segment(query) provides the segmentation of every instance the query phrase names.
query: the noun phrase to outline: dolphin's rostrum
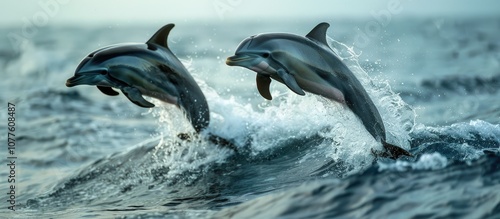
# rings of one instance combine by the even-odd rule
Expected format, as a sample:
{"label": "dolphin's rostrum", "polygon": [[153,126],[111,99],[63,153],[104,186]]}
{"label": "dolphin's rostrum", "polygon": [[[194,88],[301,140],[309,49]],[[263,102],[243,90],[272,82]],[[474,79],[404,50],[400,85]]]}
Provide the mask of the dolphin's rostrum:
{"label": "dolphin's rostrum", "polygon": [[99,49],[85,57],[76,70],[75,75],[67,80],[66,85],[70,87],[83,84],[90,85],[96,85],[99,90],[106,95],[115,96],[120,94],[111,88],[119,89],[132,102],[139,106],[148,108],[156,106],[145,99],[141,95],[149,96],[178,106],[183,109],[195,130],[199,133],[209,125],[209,109],[205,98],[200,88],[184,66],[170,50],[167,43],[168,35],[175,24],[167,24],[159,30],[145,43],[118,44]]}
{"label": "dolphin's rostrum", "polygon": [[376,140],[381,142],[387,152],[380,155],[395,159],[403,155],[412,156],[409,152],[399,147],[386,142],[386,131],[380,115],[376,107],[359,81],[349,69],[335,54],[328,44],[326,38],[326,33],[329,23],[320,23],[304,37],[286,33],[269,33],[252,36],[242,41],[236,50],[235,55],[227,58],[226,64],[232,66],[239,66],[254,70],[257,74],[256,80],[259,93],[266,99],[272,99],[269,89],[271,78],[284,84],[294,92],[303,96],[305,91],[317,94],[346,105],[359,117],[367,130]]}

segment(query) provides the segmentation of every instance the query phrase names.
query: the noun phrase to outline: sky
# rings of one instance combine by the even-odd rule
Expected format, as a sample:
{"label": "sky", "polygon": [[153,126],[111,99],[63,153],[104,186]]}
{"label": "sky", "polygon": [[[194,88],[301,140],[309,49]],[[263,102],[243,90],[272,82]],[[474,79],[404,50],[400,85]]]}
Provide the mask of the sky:
{"label": "sky", "polygon": [[204,20],[217,21],[230,21],[242,19],[278,19],[324,17],[361,17],[382,11],[388,11],[392,8],[395,13],[418,16],[496,15],[500,15],[500,0],[483,0],[479,1],[465,0],[344,0],[309,0],[305,1],[281,0],[157,0],[83,0],[23,0],[17,1],[9,0],[0,2],[0,25],[21,25],[31,22],[37,25],[58,24],[81,24],[86,25],[122,23],[127,24],[150,22],[164,23],[166,21],[171,22]]}

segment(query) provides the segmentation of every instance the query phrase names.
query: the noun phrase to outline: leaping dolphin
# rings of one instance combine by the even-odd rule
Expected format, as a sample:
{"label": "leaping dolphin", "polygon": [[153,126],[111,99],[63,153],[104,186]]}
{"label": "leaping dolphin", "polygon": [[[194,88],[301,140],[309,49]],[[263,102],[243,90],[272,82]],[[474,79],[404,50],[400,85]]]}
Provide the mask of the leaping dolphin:
{"label": "leaping dolphin", "polygon": [[168,35],[175,24],[167,24],[159,30],[145,43],[134,43],[113,45],[96,50],[83,59],[75,71],[75,75],[67,80],[66,86],[71,87],[78,85],[96,85],[99,90],[105,94],[116,97],[119,93],[111,88],[119,89],[131,101],[139,106],[148,108],[156,106],[144,99],[142,95],[149,96],[177,106],[183,109],[195,130],[199,133],[209,125],[209,110],[207,102],[200,88],[184,66],[170,50],[167,43]]}
{"label": "leaping dolphin", "polygon": [[386,142],[386,133],[384,125],[378,110],[361,84],[345,64],[340,60],[329,46],[326,39],[326,34],[329,23],[320,23],[304,37],[286,33],[274,33],[260,34],[244,39],[236,49],[235,55],[227,58],[226,64],[230,66],[241,66],[257,72],[257,87],[260,94],[267,99],[272,99],[269,89],[271,78],[284,84],[294,92],[300,95],[305,95],[304,90],[330,99],[346,105],[359,117],[367,130],[376,140],[381,142],[387,152],[378,155],[380,155],[396,159],[402,155],[411,156],[409,152],[399,147]]}

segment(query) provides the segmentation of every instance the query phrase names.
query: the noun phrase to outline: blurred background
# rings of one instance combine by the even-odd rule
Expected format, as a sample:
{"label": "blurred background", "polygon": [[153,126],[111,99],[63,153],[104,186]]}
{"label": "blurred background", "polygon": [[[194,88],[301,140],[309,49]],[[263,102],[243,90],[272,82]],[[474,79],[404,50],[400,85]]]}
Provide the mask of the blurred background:
{"label": "blurred background", "polygon": [[277,20],[317,18],[329,19],[352,18],[369,18],[371,12],[386,9],[389,4],[400,5],[402,16],[431,16],[435,17],[490,16],[498,15],[498,1],[490,0],[485,0],[478,2],[473,2],[465,0],[444,0],[437,2],[429,0],[418,1],[408,0],[380,0],[368,1],[355,0],[348,3],[338,0],[317,0],[310,2],[291,2],[284,0],[269,1],[257,0],[253,1],[241,0],[208,0],[204,1],[188,0],[180,2],[167,0],[131,1],[124,2],[117,0],[100,1],[96,0],[81,1],[69,0],[55,0],[53,1],[29,1],[3,2],[1,9],[2,19],[0,23],[5,26],[17,26],[23,24],[25,18],[30,19],[39,11],[53,7],[53,2],[57,2],[58,9],[53,9],[54,13],[50,14],[50,22],[46,25],[59,25],[63,24],[79,26],[84,25],[145,24],[160,25],[166,22],[180,23],[185,22],[195,22],[199,23],[250,20],[264,22],[271,20]]}

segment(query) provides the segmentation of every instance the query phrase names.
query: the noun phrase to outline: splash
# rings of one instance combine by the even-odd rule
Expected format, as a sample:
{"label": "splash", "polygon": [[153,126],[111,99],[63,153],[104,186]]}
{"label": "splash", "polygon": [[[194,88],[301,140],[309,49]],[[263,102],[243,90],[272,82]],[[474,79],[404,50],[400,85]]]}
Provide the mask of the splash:
{"label": "splash", "polygon": [[[354,174],[371,165],[374,159],[370,149],[383,150],[381,145],[370,135],[357,117],[346,107],[317,95],[298,96],[288,91],[273,90],[274,101],[266,101],[258,97],[243,103],[234,96],[223,97],[214,89],[198,78],[197,74],[193,74],[196,81],[200,86],[209,103],[211,123],[207,131],[231,141],[249,157],[257,158],[281,148],[296,147],[289,142],[302,139],[320,140],[318,144],[296,163],[302,165],[313,159],[329,159],[343,163],[348,174]],[[409,133],[413,128],[415,116],[413,111],[397,94],[393,93],[387,81],[383,81],[371,79],[358,63],[358,58],[351,48],[334,40],[330,40],[332,47],[343,60],[361,82],[379,110],[385,124],[388,134],[388,141],[407,149],[409,148]],[[158,118],[159,130],[163,137],[169,139],[176,139],[176,133],[193,132],[183,113],[174,106],[166,106],[159,109],[152,109],[153,115]],[[213,162],[224,162],[226,155],[216,156],[221,151],[200,139],[196,139],[205,147],[210,147],[211,152],[196,151],[191,145],[182,143],[184,149],[159,147],[163,151],[168,151],[162,162],[171,164],[174,160],[169,160],[171,153],[186,154],[193,156],[206,153],[203,157]],[[196,71],[190,67],[191,72]]]}
{"label": "splash", "polygon": [[366,71],[362,69],[358,61],[359,55],[354,52],[353,48],[332,39],[328,38],[331,46],[342,60],[351,70],[361,83],[368,93],[370,97],[376,106],[382,118],[386,129],[388,142],[398,145],[406,149],[410,149],[409,142],[410,137],[408,133],[412,132],[415,124],[416,114],[412,107],[403,101],[399,94],[393,92],[389,83],[387,80],[377,79],[371,78]]}
{"label": "splash", "polygon": [[[301,160],[297,161],[297,165],[304,165],[313,159],[330,159],[344,163],[347,175],[356,173],[370,165],[374,158],[369,149],[382,150],[381,146],[366,130],[359,119],[346,107],[317,95],[308,94],[304,96],[298,96],[291,92],[283,93],[274,90],[273,96],[277,97],[272,101],[261,102],[255,105],[248,103],[239,103],[233,95],[228,98],[221,97],[210,87],[201,85],[209,103],[211,111],[211,124],[208,131],[233,141],[240,147],[247,149],[249,152],[248,156],[257,157],[279,148],[296,147],[288,143],[294,139],[309,139],[314,140],[321,139],[320,144],[315,146],[314,150],[310,150]],[[382,87],[377,95],[396,101],[392,102],[384,101],[384,105],[380,105],[381,101],[376,102],[379,108],[394,107],[398,109],[385,109],[381,112],[386,113],[391,110],[401,113],[397,115],[383,116],[388,122],[388,130],[403,147],[409,148],[408,127],[413,127],[413,117],[406,118],[402,116],[408,108],[394,93],[391,97],[381,96],[391,91],[382,90],[390,87]],[[406,115],[411,115],[412,111]]]}
{"label": "splash", "polygon": [[[184,141],[178,138],[178,133],[196,133],[185,115],[178,107],[170,104],[165,104],[160,101],[155,99],[151,99],[155,105],[160,107],[151,108],[148,113],[150,113],[157,118],[159,143],[152,152],[154,163],[150,169],[153,170],[168,169],[168,171],[160,175],[164,179],[175,178],[186,172],[195,172],[202,173],[207,170],[210,166],[216,163],[223,163],[234,152],[229,149],[211,143],[201,135],[193,135],[189,141]],[[201,174],[193,174],[193,179],[201,176]]]}

